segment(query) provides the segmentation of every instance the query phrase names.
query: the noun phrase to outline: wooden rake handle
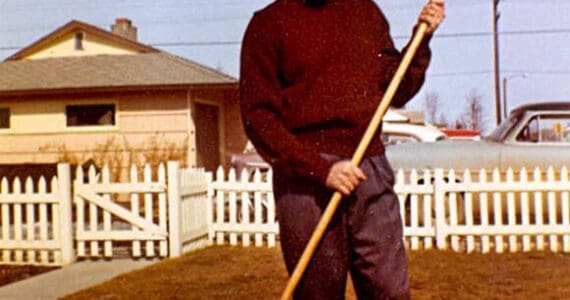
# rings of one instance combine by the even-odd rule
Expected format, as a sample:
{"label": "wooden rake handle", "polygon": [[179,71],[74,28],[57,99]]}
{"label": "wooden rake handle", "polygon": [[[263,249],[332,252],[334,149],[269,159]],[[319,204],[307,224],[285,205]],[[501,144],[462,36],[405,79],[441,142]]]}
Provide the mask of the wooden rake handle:
{"label": "wooden rake handle", "polygon": [[[417,50],[427,31],[427,24],[422,22],[419,26],[390,83],[362,138],[351,160],[354,165],[359,165],[382,120]],[[293,272],[281,297],[281,300],[289,300],[292,295],[319,243],[342,198],[342,194],[337,191],[333,195],[313,233],[304,251]]]}

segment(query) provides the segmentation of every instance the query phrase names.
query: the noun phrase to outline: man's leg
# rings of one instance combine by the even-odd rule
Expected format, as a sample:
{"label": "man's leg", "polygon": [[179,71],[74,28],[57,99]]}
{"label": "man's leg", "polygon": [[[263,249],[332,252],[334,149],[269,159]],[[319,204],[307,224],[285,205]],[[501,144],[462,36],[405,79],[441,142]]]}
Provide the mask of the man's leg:
{"label": "man's leg", "polygon": [[[323,188],[319,188],[302,181],[290,181],[283,177],[276,174],[274,181],[274,190],[277,206],[280,231],[280,242],[288,273],[292,273],[310,238],[320,218],[322,212],[330,200],[331,192]],[[340,206],[337,214],[336,214],[311,260],[294,294],[294,299],[327,300],[344,299],[348,262],[347,238],[346,227],[341,212],[344,208]]]}
{"label": "man's leg", "polygon": [[349,239],[352,247],[351,258],[351,273],[356,291],[360,299],[409,299],[409,282],[407,268],[407,259],[403,239],[403,233],[398,200],[393,191],[394,177],[391,169],[384,155],[365,159],[360,166],[367,176],[367,180],[361,183],[351,198],[348,210]]}

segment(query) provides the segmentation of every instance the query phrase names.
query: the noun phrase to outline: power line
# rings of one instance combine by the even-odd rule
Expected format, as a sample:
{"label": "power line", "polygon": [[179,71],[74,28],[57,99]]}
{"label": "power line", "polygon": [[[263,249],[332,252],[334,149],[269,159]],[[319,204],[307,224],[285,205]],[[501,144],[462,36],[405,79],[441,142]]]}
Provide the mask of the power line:
{"label": "power line", "polygon": [[[33,9],[43,10],[47,9],[76,8],[109,8],[122,7],[126,5],[125,3],[109,1],[81,1],[74,0],[70,1],[60,1],[56,6],[42,1],[36,1],[20,2],[5,4],[13,11],[26,11]],[[217,1],[207,0],[178,0],[174,1],[169,1],[175,3],[180,6],[188,5],[197,6],[229,6],[231,7],[243,5],[250,5],[263,6],[269,4],[271,0],[221,0]],[[407,3],[402,3],[396,0],[394,3],[384,3],[381,5],[383,9],[407,9],[420,7],[417,2]],[[148,3],[141,1],[137,1],[132,3],[128,3],[129,7],[159,7],[164,6],[167,1],[163,1]],[[483,2],[475,3],[453,3],[448,4],[448,6],[468,6],[476,4],[484,4]]]}
{"label": "power line", "polygon": [[505,70],[504,73],[525,74],[523,73],[530,74],[549,75],[570,75],[570,71],[566,70]]}
{"label": "power line", "polygon": [[[200,42],[183,42],[167,43],[169,42],[161,43],[162,42],[155,43],[151,43],[152,46],[161,46],[165,47],[174,46],[178,47],[181,46],[207,46],[230,45],[237,45],[241,44],[241,41],[202,41]],[[542,30],[532,30],[512,31],[508,31],[500,32],[499,35],[522,35],[545,34],[566,34],[570,33],[570,29],[544,29]],[[454,38],[477,37],[483,37],[492,36],[492,33],[488,32],[468,32],[464,33],[451,33],[435,34],[433,38]],[[408,39],[411,37],[408,35],[397,35],[392,37],[395,39]]]}
{"label": "power line", "polygon": [[[217,46],[240,45],[242,41],[236,40],[228,40],[224,41],[208,41],[186,42],[162,42],[150,43],[149,45],[157,47],[184,47]],[[545,29],[531,30],[507,31],[499,32],[499,35],[503,36],[514,35],[525,35],[548,34],[570,34],[570,29],[562,28],[560,29]],[[481,37],[493,36],[491,32],[465,32],[463,33],[445,33],[435,34],[433,38],[458,38]],[[0,51],[18,50],[22,48],[21,46],[1,46]],[[409,39],[410,35],[397,35],[392,37],[395,39]]]}
{"label": "power line", "polygon": [[205,41],[203,42],[173,42],[157,43],[153,43],[149,44],[152,46],[159,47],[175,47],[196,46],[213,46],[234,45],[240,45],[242,41]]}
{"label": "power line", "polygon": [[[241,44],[241,41],[203,41],[199,42],[162,42],[152,43],[149,45],[160,47],[168,47],[175,46],[173,47],[188,46],[208,46],[231,45],[237,45]],[[566,34],[570,33],[570,29],[545,29],[543,30],[534,30],[512,31],[508,31],[500,32],[499,35],[521,35],[544,34]],[[435,34],[433,38],[456,38],[492,36],[492,33],[488,32],[469,32],[465,33],[459,33]],[[392,37],[395,39],[408,39],[411,37],[408,35],[397,35]]]}
{"label": "power line", "polygon": [[488,71],[483,70],[479,71],[467,71],[453,72],[437,73],[431,74],[427,73],[427,77],[449,77],[466,76],[477,75],[490,74],[494,72],[492,71]]}
{"label": "power line", "polygon": [[[495,72],[491,70],[476,70],[474,71],[462,71],[454,72],[432,73],[434,74],[428,73],[427,76],[431,78],[446,77],[458,77],[462,76],[485,75],[492,74]],[[518,74],[539,75],[570,75],[570,70],[503,70],[501,74]]]}

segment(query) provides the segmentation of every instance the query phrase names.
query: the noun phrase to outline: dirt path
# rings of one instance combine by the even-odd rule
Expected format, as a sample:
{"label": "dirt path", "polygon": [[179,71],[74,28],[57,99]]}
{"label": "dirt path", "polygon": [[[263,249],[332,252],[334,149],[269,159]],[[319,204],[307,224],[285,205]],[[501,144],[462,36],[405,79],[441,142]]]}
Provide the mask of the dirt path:
{"label": "dirt path", "polygon": [[[64,299],[256,299],[278,299],[287,279],[278,249],[229,247],[215,247],[189,254],[177,259],[169,259],[142,270],[123,275],[101,285],[79,292]],[[410,253],[410,267],[412,295],[415,299],[570,299],[570,255],[563,255],[548,253],[502,254],[457,254],[450,252],[428,251]],[[347,299],[356,299],[350,287],[347,292]]]}

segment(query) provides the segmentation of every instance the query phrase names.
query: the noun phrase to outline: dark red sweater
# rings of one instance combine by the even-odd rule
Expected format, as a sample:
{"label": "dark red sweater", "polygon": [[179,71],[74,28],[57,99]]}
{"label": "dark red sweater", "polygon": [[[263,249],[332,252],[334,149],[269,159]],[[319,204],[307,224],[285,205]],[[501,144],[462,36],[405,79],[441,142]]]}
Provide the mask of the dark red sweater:
{"label": "dark red sweater", "polygon": [[[242,44],[240,80],[241,108],[246,133],[262,157],[272,165],[278,172],[311,179],[324,184],[329,170],[332,164],[321,157],[320,153],[336,154],[347,158],[351,157],[398,65],[401,55],[395,48],[389,32],[389,26],[383,14],[372,0],[330,0],[326,5],[316,8],[306,7],[301,0],[278,0],[254,15],[246,31]],[[428,37],[421,46],[392,104],[397,107],[403,106],[421,87],[429,60]],[[369,147],[368,155],[383,154],[384,148],[378,134]]]}

